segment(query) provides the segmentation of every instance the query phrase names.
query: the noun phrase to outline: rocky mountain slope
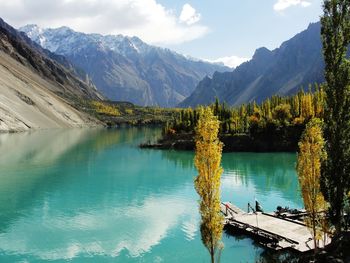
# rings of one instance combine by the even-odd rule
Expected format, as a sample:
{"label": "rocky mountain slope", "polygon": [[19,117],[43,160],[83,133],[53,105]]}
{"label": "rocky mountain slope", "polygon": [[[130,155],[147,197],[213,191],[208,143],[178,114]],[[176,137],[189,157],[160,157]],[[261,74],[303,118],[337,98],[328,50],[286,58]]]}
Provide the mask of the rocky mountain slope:
{"label": "rocky mountain slope", "polygon": [[73,66],[69,70],[56,61],[58,60],[71,66],[65,59],[40,48],[22,33],[20,33],[0,19],[0,132],[15,131],[21,131],[33,128],[77,127],[96,124],[96,120],[79,111],[73,107],[75,100],[80,99],[99,99],[102,97],[93,86],[78,78]]}
{"label": "rocky mountain slope", "polygon": [[212,103],[217,96],[220,101],[225,101],[231,105],[239,105],[246,102],[255,101],[259,102],[275,94],[286,95],[296,93],[299,89],[303,87],[307,89],[309,84],[316,83],[322,83],[324,79],[323,73],[324,65],[320,35],[320,23],[309,24],[307,29],[285,42],[278,48],[272,51],[265,48],[257,49],[252,59],[236,68],[233,72],[215,73],[212,78],[206,77],[200,82],[193,93],[179,105],[185,107]]}
{"label": "rocky mountain slope", "polygon": [[64,56],[76,66],[80,67],[88,73],[100,91],[108,98],[114,100],[128,101],[140,105],[157,105],[167,107],[174,106],[190,95],[200,80],[207,75],[211,75],[216,71],[226,71],[230,68],[201,61],[192,60],[169,50],[148,45],[136,37],[114,36],[110,35],[104,36],[97,34],[87,34],[76,32],[66,27],[54,29],[42,29],[35,25],[28,25],[18,29],[24,32],[34,41],[50,51]]}

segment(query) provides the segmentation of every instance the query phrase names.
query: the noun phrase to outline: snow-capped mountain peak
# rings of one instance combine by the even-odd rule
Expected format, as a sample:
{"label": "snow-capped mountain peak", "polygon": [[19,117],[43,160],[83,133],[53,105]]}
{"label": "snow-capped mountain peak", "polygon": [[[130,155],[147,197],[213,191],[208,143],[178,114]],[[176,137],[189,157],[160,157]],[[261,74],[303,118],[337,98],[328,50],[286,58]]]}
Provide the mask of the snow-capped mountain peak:
{"label": "snow-capped mountain peak", "polygon": [[25,32],[28,36],[30,38],[42,46],[46,45],[45,44],[46,39],[45,38],[42,34],[43,34],[43,31],[38,25],[32,24],[28,25],[27,25],[20,29],[22,30],[19,30]]}
{"label": "snow-capped mountain peak", "polygon": [[141,54],[149,52],[152,48],[137,37],[131,37],[120,35],[108,35],[104,36],[99,34],[88,34],[77,32],[65,26],[57,28],[49,28],[45,29],[41,28],[37,25],[27,25],[18,29],[24,32],[33,40],[45,48],[50,50],[51,52],[55,52],[60,54],[67,55],[78,51],[78,50],[94,46],[101,50],[110,50],[126,56],[137,53]]}

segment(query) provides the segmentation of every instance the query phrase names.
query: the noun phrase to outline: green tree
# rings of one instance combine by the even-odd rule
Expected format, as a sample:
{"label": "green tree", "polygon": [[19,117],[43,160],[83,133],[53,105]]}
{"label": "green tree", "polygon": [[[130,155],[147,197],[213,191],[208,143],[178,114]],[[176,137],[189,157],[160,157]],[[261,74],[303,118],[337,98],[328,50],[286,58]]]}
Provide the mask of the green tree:
{"label": "green tree", "polygon": [[323,237],[321,232],[323,215],[319,213],[325,209],[326,203],[320,188],[321,163],[325,158],[324,145],[324,141],[320,124],[321,123],[319,119],[312,119],[307,125],[305,130],[299,143],[299,149],[297,166],[298,176],[300,186],[305,208],[309,214],[305,221],[306,225],[310,228],[314,242],[314,248],[317,249],[317,241]]}
{"label": "green tree", "polygon": [[198,175],[195,180],[195,188],[200,197],[201,231],[201,235],[203,243],[209,251],[211,258],[211,262],[214,263],[219,257],[222,246],[221,238],[223,226],[222,225],[223,218],[220,212],[220,179],[223,170],[221,166],[222,144],[218,139],[219,123],[218,118],[214,116],[212,111],[209,107],[200,109],[200,117],[196,129],[196,142],[195,165],[198,171]]}
{"label": "green tree", "polygon": [[338,234],[342,229],[344,221],[344,207],[346,196],[350,188],[350,103],[350,64],[348,59],[346,59],[346,54],[350,40],[350,5],[349,0],[325,0],[323,6],[324,14],[321,20],[321,30],[323,46],[323,52],[325,60],[325,73],[326,85],[324,86],[325,96],[325,114],[324,118],[325,124],[324,135],[327,142],[326,146],[327,158],[323,165],[321,178],[322,190],[326,199],[330,204],[330,216],[332,221],[336,228]]}
{"label": "green tree", "polygon": [[291,106],[288,104],[280,104],[274,109],[273,113],[274,119],[278,120],[281,125],[287,125],[291,117],[291,112],[290,114]]}

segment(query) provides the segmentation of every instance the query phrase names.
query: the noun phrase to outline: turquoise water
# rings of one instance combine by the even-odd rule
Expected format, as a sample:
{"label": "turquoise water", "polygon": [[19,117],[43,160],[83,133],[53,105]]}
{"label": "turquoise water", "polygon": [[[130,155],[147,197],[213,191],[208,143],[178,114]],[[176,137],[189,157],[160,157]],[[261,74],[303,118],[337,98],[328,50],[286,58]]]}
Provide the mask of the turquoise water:
{"label": "turquoise water", "polygon": [[[193,166],[193,153],[172,151],[142,150],[136,146],[141,142],[147,140],[153,140],[159,135],[159,131],[155,129],[126,128],[118,130],[85,129],[40,131],[28,133],[0,135],[0,262],[205,262],[209,262],[209,256],[200,239],[197,205],[198,197],[193,188],[193,180],[196,172]],[[260,201],[266,211],[273,211],[278,204],[293,207],[302,207],[294,166],[296,159],[295,154],[278,153],[268,154],[240,153],[223,154],[222,201],[230,200],[243,209],[256,198]],[[223,240],[225,247],[222,253],[221,262],[255,262],[264,250],[247,237],[234,237],[224,233]]]}

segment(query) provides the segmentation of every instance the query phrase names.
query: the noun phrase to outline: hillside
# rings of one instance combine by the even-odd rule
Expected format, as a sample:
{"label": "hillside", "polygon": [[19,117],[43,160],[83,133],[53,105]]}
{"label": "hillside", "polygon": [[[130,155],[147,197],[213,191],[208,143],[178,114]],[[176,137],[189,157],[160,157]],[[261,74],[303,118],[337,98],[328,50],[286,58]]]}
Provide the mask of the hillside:
{"label": "hillside", "polygon": [[220,101],[224,101],[231,105],[238,105],[253,101],[260,102],[269,97],[276,94],[281,95],[290,95],[295,93],[303,86],[306,90],[309,84],[316,83],[322,83],[324,80],[323,74],[324,64],[322,53],[322,46],[320,36],[320,23],[309,24],[307,29],[285,42],[278,48],[272,51],[265,48],[257,49],[252,59],[236,68],[233,72],[215,73],[212,78],[206,77],[200,82],[193,93],[179,105],[183,107],[194,106],[201,104],[208,104],[214,101],[216,96]]}
{"label": "hillside", "polygon": [[173,107],[190,95],[200,80],[207,75],[211,76],[216,71],[227,71],[229,68],[218,65],[186,58],[170,50],[152,46],[145,43],[136,37],[128,37],[120,35],[110,35],[104,36],[97,34],[87,34],[76,32],[69,28],[65,27],[54,29],[42,29],[35,25],[28,25],[18,29],[24,32],[34,41],[50,51],[64,56],[76,66],[81,68],[87,72],[100,91],[109,99],[120,101],[128,101],[138,105],[145,106],[155,105],[165,107]]}
{"label": "hillside", "polygon": [[50,52],[37,48],[35,44],[24,35],[17,32],[17,31],[0,19],[0,94],[1,98],[0,103],[0,132],[15,131],[21,131],[36,128],[79,127],[89,125],[96,125],[97,121],[73,107],[77,99],[93,99],[98,100],[103,97],[96,91],[95,87],[78,78],[74,68],[67,69],[48,56],[56,57],[64,63],[64,58],[56,56]]}

